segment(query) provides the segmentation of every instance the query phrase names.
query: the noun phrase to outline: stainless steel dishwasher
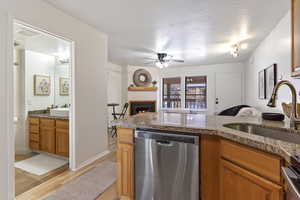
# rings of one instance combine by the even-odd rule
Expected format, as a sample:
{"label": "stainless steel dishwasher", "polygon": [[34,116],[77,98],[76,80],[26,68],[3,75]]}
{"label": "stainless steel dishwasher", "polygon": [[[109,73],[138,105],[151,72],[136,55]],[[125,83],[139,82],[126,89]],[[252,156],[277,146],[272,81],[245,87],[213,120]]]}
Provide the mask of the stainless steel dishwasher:
{"label": "stainless steel dishwasher", "polygon": [[199,190],[200,181],[199,174],[199,137],[193,136],[153,130],[137,130],[135,134],[135,184],[136,200],[199,200],[200,193]]}

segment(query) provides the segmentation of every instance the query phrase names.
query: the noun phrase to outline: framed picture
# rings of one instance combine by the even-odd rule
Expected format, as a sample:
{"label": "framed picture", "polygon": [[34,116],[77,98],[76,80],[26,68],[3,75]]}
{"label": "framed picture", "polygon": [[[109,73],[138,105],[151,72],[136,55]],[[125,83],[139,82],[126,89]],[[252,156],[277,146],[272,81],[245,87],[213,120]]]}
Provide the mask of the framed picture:
{"label": "framed picture", "polygon": [[273,91],[273,89],[277,82],[277,64],[273,64],[273,65],[265,69],[266,85],[266,97],[268,100],[271,96]]}
{"label": "framed picture", "polygon": [[34,75],[34,95],[37,96],[49,96],[51,91],[51,80],[50,76],[42,75]]}
{"label": "framed picture", "polygon": [[69,82],[69,78],[61,77],[60,78],[59,82],[60,88],[60,96],[69,96],[69,84],[70,86]]}
{"label": "framed picture", "polygon": [[265,79],[266,81],[265,76],[265,70],[263,70],[259,72],[258,76],[258,80],[259,94],[259,99],[266,99],[266,84]]}

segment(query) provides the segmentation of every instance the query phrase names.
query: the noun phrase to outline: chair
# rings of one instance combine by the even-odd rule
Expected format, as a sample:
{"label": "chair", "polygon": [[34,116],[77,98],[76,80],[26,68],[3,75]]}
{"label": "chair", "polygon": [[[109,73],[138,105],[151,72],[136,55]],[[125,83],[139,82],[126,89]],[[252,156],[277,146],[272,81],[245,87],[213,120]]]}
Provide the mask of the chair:
{"label": "chair", "polygon": [[[114,120],[117,120],[124,119],[124,118],[129,106],[129,103],[125,103],[121,112],[122,113],[112,113],[112,114],[114,118]],[[112,137],[116,137],[117,135],[117,130],[116,126],[112,126],[112,130],[111,133]]]}

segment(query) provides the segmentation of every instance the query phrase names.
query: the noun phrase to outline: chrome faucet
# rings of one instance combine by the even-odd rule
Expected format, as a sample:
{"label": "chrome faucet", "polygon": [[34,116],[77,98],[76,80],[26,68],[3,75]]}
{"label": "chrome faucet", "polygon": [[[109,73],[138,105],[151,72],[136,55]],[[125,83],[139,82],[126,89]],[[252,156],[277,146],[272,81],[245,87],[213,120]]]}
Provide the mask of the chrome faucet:
{"label": "chrome faucet", "polygon": [[286,80],[281,80],[276,84],[274,88],[270,99],[267,105],[267,106],[272,107],[276,107],[276,103],[278,90],[282,85],[286,85],[290,88],[292,95],[292,106],[290,114],[290,128],[295,129],[297,129],[297,124],[300,123],[300,120],[298,119],[297,108],[297,92],[295,88],[292,83]]}

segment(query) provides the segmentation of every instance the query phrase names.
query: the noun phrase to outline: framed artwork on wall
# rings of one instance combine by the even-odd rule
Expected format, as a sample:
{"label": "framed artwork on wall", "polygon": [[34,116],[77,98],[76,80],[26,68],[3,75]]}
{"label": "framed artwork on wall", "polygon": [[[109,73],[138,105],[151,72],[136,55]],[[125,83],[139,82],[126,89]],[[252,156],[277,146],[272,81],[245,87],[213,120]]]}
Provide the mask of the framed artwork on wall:
{"label": "framed artwork on wall", "polygon": [[69,96],[69,84],[70,86],[69,82],[69,78],[61,77],[60,78],[59,84],[60,86],[60,96]]}
{"label": "framed artwork on wall", "polygon": [[269,67],[265,69],[266,85],[266,98],[269,99],[271,97],[273,89],[277,82],[277,64],[274,64]]}
{"label": "framed artwork on wall", "polygon": [[266,99],[266,84],[265,79],[266,81],[265,74],[265,70],[263,70],[259,72],[258,77],[258,83],[259,91],[258,89],[259,93],[259,99]]}
{"label": "framed artwork on wall", "polygon": [[50,96],[51,88],[51,78],[50,76],[42,75],[34,75],[34,95],[37,96]]}

